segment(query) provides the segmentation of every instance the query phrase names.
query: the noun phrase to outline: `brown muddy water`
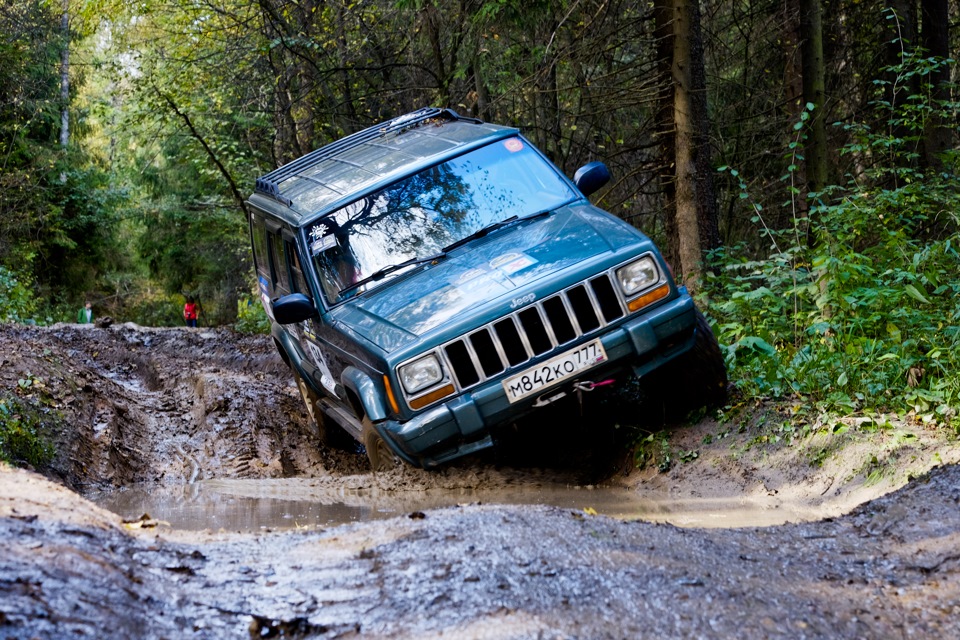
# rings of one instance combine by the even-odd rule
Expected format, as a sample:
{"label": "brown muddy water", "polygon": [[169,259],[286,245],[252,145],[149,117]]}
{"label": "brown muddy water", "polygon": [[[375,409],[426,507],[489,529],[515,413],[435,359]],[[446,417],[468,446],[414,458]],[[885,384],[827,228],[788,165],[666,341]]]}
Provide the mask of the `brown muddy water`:
{"label": "brown muddy water", "polygon": [[335,487],[309,479],[217,479],[176,486],[137,485],[114,491],[89,494],[88,499],[130,521],[148,517],[180,530],[243,532],[325,528],[343,524],[395,517],[426,510],[467,504],[506,505],[545,505],[605,515],[619,519],[670,523],[677,526],[702,528],[766,526],[812,519],[810,515],[785,505],[740,499],[674,499],[669,496],[650,492],[640,494],[625,488],[610,487],[547,485],[515,485],[493,489],[383,490],[375,486],[355,488]]}

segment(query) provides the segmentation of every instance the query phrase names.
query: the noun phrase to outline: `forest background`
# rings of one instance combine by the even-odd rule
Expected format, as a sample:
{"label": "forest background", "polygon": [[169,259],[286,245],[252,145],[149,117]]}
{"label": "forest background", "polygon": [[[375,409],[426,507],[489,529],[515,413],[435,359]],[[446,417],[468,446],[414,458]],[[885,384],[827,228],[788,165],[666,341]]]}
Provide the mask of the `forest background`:
{"label": "forest background", "polygon": [[714,325],[740,399],[774,397],[811,409],[882,416],[891,411],[960,433],[960,254],[956,66],[958,3],[954,0],[508,0],[140,0],[1,0],[0,19],[0,322],[70,322],[88,298],[97,315],[148,325],[176,325],[186,294],[200,299],[203,323],[256,331],[265,322],[256,302],[243,203],[257,176],[347,133],[424,106],[443,106],[496,123],[518,126],[568,175],[590,160],[607,162],[615,179],[593,200],[657,240]]}

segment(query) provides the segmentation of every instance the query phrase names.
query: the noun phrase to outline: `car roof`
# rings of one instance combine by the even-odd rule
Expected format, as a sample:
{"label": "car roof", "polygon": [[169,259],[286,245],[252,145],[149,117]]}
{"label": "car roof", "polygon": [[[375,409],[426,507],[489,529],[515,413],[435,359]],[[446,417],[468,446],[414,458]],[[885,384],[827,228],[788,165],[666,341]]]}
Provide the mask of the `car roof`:
{"label": "car roof", "polygon": [[516,134],[518,130],[460,116],[449,109],[425,108],[368,128],[320,148],[257,179],[255,192],[284,205],[298,222],[330,211],[364,194],[377,189],[403,176],[496,139]]}

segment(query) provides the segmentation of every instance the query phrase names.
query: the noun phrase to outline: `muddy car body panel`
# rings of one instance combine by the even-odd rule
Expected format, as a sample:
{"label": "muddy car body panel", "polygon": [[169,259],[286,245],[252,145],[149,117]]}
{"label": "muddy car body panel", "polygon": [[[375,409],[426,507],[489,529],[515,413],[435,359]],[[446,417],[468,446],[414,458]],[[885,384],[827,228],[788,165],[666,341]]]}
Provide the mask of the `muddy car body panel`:
{"label": "muddy car body panel", "polygon": [[694,304],[684,288],[676,286],[656,246],[638,230],[590,204],[585,195],[514,129],[462,118],[446,110],[426,109],[350,136],[262,177],[251,197],[251,235],[263,303],[279,350],[304,385],[300,389],[321,420],[332,421],[370,448],[374,442],[411,464],[429,467],[492,445],[492,430],[575,391],[622,374],[645,375],[686,351],[693,343],[696,322]]}

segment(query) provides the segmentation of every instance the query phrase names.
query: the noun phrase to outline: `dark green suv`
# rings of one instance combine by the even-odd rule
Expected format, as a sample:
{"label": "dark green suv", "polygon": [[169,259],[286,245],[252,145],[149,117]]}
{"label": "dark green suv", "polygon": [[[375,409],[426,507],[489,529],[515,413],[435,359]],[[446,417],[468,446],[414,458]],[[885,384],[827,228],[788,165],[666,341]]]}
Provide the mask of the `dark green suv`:
{"label": "dark green suv", "polygon": [[515,129],[461,117],[449,110],[430,108],[405,115],[327,145],[258,179],[249,201],[251,237],[263,306],[272,321],[272,334],[297,383],[321,438],[328,441],[348,434],[364,445],[375,470],[403,462],[428,468],[493,445],[495,430],[574,392],[633,376],[654,380],[673,361],[672,377],[683,397],[704,405],[722,399],[727,378],[715,339],[684,288],[676,286],[656,246],[638,230],[590,204],[586,197],[610,180],[604,164],[588,163],[570,181]]}

